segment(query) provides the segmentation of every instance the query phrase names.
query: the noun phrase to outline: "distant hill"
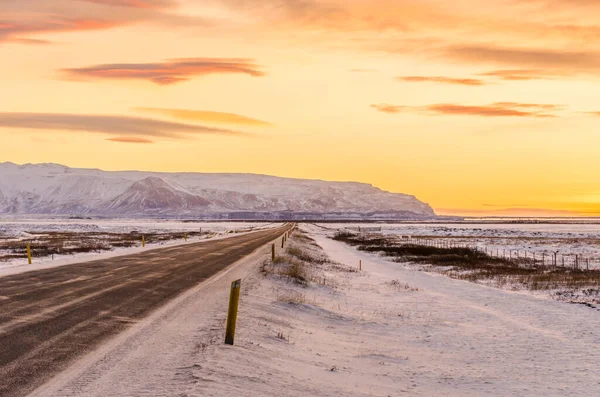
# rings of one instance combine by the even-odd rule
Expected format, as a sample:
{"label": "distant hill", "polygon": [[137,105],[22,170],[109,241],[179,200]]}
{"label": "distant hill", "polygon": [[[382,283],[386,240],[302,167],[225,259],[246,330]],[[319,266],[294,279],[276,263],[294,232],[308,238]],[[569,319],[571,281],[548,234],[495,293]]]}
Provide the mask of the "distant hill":
{"label": "distant hill", "polygon": [[333,182],[285,178],[261,175],[247,174],[171,173],[131,171],[112,172],[93,169],[77,169],[55,164],[26,164],[0,163],[0,214],[27,214],[77,216],[134,217],[174,217],[220,219],[396,219],[434,217],[434,212],[430,206],[409,195],[386,192],[367,184],[351,182]]}

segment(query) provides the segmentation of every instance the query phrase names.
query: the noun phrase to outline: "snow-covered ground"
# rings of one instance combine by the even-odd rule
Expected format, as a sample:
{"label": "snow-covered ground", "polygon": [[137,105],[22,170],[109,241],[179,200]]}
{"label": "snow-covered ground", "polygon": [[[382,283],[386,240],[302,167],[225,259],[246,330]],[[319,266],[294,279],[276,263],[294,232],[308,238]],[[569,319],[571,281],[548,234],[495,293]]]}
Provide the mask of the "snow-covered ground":
{"label": "snow-covered ground", "polygon": [[[327,256],[335,263],[307,264],[307,271],[312,281],[305,287],[280,277],[260,274],[261,263],[268,260],[270,250],[266,247],[229,270],[182,296],[78,363],[38,391],[37,397],[186,396],[453,396],[600,396],[600,377],[596,368],[600,358],[600,317],[597,309],[537,298],[526,294],[510,292],[414,270],[382,258],[364,253],[327,237],[332,232],[315,226],[303,226],[325,251],[292,237],[290,244],[310,252],[315,257]],[[243,276],[242,292],[235,347],[223,345],[223,333],[230,281]],[[363,271],[355,271],[362,259]]]}
{"label": "snow-covered ground", "polygon": [[536,260],[544,259],[547,264],[552,264],[553,254],[557,256],[557,264],[561,264],[564,256],[565,265],[573,265],[576,254],[580,263],[584,268],[589,260],[590,268],[600,268],[600,224],[466,224],[434,224],[430,223],[416,224],[405,224],[325,224],[321,226],[333,229],[344,229],[349,228],[353,230],[369,228],[376,229],[381,228],[381,233],[387,236],[407,236],[431,238],[436,241],[449,242],[458,245],[477,247],[495,256],[516,256],[532,258],[535,253]]}
{"label": "snow-covered ground", "polygon": [[52,231],[126,233],[137,231],[144,233],[174,231],[189,232],[202,230],[217,233],[239,229],[273,227],[279,226],[281,224],[268,222],[261,223],[253,222],[185,222],[173,220],[115,219],[19,219],[0,219],[0,234],[13,235],[18,235],[29,232],[47,232]]}
{"label": "snow-covered ground", "polygon": [[[165,247],[193,243],[211,238],[225,238],[251,230],[257,230],[280,226],[279,223],[212,222],[191,223],[175,221],[135,220],[53,220],[32,219],[15,221],[0,221],[0,242],[23,241],[42,234],[52,232],[99,233],[98,238],[101,239],[103,233],[120,233],[125,234],[138,231],[140,234],[181,232],[181,237],[172,241],[146,242],[145,247],[141,247],[141,241],[135,247],[121,247],[100,253],[94,252],[80,253],[72,255],[57,255],[38,258],[34,256],[33,264],[29,265],[26,257],[13,259],[6,261],[0,261],[0,276],[88,261],[113,257],[135,253],[154,248]],[[184,242],[183,233],[200,232],[205,233],[201,236],[190,236]],[[0,245],[0,255],[2,250]]]}

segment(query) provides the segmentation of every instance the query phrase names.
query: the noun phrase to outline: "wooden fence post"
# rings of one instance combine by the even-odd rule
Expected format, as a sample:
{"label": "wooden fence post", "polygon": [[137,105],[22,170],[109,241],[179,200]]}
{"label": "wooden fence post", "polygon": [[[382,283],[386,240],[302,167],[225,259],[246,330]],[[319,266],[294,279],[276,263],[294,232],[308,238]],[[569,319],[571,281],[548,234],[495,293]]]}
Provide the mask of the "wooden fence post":
{"label": "wooden fence post", "polygon": [[30,245],[28,242],[26,248],[28,260],[28,264],[32,264],[32,258]]}
{"label": "wooden fence post", "polygon": [[229,306],[226,329],[225,344],[232,345],[234,344],[235,334],[237,315],[239,303],[239,299],[241,286],[241,278],[231,283]]}

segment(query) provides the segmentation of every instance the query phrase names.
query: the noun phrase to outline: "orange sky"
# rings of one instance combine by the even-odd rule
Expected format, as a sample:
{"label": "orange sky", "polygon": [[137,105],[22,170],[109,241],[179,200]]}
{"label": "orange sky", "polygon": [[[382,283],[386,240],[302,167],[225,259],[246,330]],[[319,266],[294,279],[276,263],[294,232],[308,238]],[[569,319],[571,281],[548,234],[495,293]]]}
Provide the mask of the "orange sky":
{"label": "orange sky", "polygon": [[432,205],[439,214],[523,213],[557,215],[600,215],[600,90],[597,77],[600,72],[600,2],[581,0],[412,0],[5,0],[0,3],[0,161],[26,162],[56,162],[75,167],[213,172],[251,172],[285,176],[367,182],[387,190],[413,194]]}

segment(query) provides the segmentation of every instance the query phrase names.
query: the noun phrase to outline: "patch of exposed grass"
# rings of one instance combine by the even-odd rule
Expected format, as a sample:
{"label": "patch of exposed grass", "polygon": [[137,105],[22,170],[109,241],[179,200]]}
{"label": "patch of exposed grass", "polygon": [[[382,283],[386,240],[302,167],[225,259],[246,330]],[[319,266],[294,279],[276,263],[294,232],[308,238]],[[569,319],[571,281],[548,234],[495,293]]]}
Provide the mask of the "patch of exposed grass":
{"label": "patch of exposed grass", "polygon": [[388,285],[393,288],[398,290],[411,291],[411,292],[420,290],[418,288],[412,287],[409,284],[401,282],[397,280],[392,280],[392,281],[385,283]]}
{"label": "patch of exposed grass", "polygon": [[564,297],[570,294],[564,291],[570,291],[578,296],[591,297],[600,285],[600,270],[596,269],[588,270],[583,270],[564,267],[543,265],[531,259],[519,258],[508,259],[494,257],[480,251],[469,248],[442,248],[409,244],[396,244],[382,237],[358,235],[346,232],[336,234],[333,238],[351,245],[356,246],[360,250],[367,252],[380,253],[386,256],[393,257],[396,262],[411,263],[429,267],[450,277],[475,282],[482,282],[502,288],[525,289],[534,291],[553,290],[563,291],[560,296]]}
{"label": "patch of exposed grass", "polygon": [[298,305],[306,303],[306,296],[303,294],[298,292],[292,291],[288,291],[286,292],[281,294],[277,296],[277,300],[278,302],[287,303],[291,304]]}
{"label": "patch of exposed grass", "polygon": [[309,254],[308,252],[300,248],[292,246],[287,249],[287,253],[293,257],[297,258],[297,259],[308,263],[317,264],[322,264],[328,262],[323,258],[319,258]]}
{"label": "patch of exposed grass", "polygon": [[[64,232],[51,231],[47,232],[33,232],[27,233],[33,237],[25,240],[7,239],[0,240],[0,262],[18,258],[26,258],[26,245],[30,244],[33,258],[39,258],[48,257],[54,255],[70,255],[82,253],[107,251],[117,248],[127,248],[141,245],[142,234],[138,232],[124,233],[84,232]],[[151,233],[143,234],[146,243],[157,243],[175,240],[183,240],[184,232],[170,232],[166,233]],[[187,232],[187,239],[200,236],[200,232]]]}
{"label": "patch of exposed grass", "polygon": [[308,282],[307,277],[307,273],[304,264],[300,261],[295,260],[291,260],[289,265],[280,273],[287,277],[295,282],[299,284],[306,285]]}
{"label": "patch of exposed grass", "polygon": [[303,243],[309,245],[319,247],[319,246],[313,238],[309,237],[305,234],[299,230],[295,230],[291,235],[291,237],[299,242],[299,243]]}

